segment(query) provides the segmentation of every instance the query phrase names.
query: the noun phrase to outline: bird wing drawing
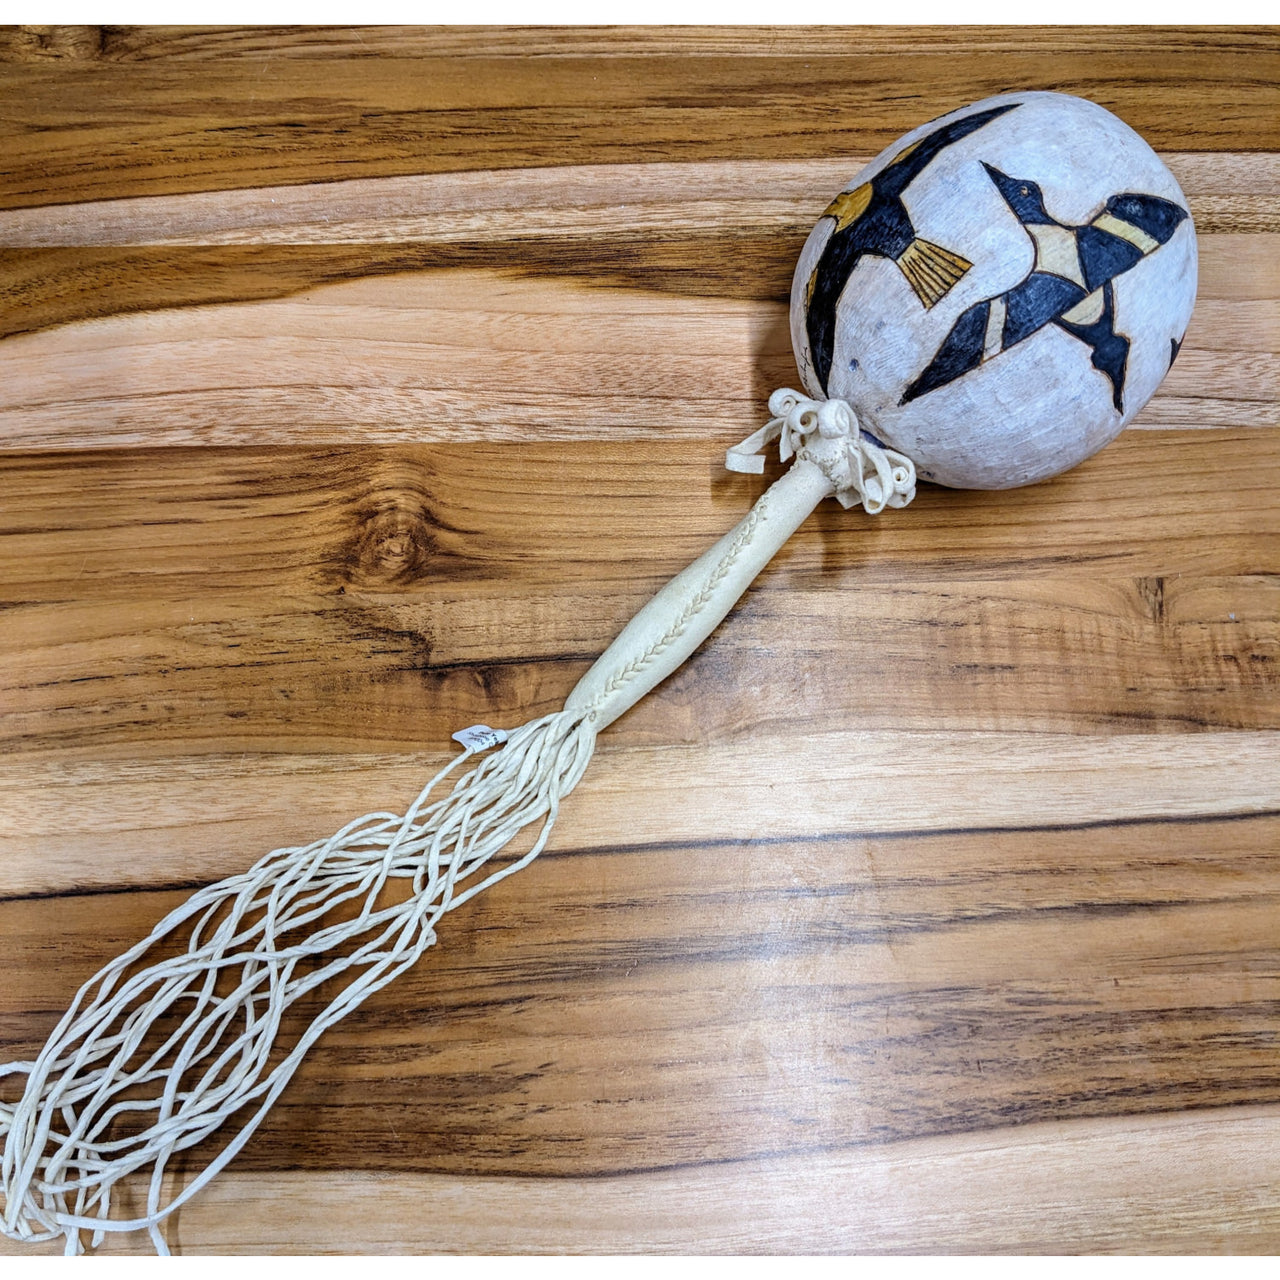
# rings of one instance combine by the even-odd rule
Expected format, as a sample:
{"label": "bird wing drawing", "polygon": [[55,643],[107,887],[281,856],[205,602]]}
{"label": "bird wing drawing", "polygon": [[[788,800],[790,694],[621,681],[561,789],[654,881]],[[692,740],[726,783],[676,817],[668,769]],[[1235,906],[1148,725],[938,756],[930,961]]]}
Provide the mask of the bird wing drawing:
{"label": "bird wing drawing", "polygon": [[834,353],[837,305],[841,294],[858,262],[866,255],[881,256],[896,263],[927,310],[947,294],[973,265],[965,258],[916,235],[911,219],[901,197],[906,189],[941,151],[1021,104],[1012,102],[981,111],[940,127],[901,152],[894,161],[868,182],[837,196],[822,216],[834,218],[836,225],[806,286],[806,324],[814,371],[825,394]]}
{"label": "bird wing drawing", "polygon": [[1164,198],[1131,192],[1113,196],[1089,223],[1072,227],[1059,222],[1047,212],[1040,187],[1032,181],[1013,178],[985,163],[988,175],[1033,242],[1033,267],[1021,282],[1001,295],[975,304],[961,314],[929,364],[901,396],[902,405],[964,375],[1052,323],[1090,348],[1092,365],[1109,379],[1115,410],[1123,414],[1123,392],[1130,345],[1128,337],[1116,331],[1113,281],[1168,241],[1188,214],[1186,210]]}

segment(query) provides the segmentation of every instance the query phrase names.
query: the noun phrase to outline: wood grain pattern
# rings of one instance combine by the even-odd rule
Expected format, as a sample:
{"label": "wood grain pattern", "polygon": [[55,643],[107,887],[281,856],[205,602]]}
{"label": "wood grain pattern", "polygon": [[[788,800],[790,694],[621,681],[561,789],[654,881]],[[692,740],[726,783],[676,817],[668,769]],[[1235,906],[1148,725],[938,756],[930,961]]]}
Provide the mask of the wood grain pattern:
{"label": "wood grain pattern", "polygon": [[[1037,831],[1035,857],[1017,830],[713,841],[584,849],[550,857],[529,885],[476,900],[446,923],[438,951],[319,1043],[236,1166],[244,1170],[350,1167],[424,1172],[587,1176],[765,1158],[1063,1118],[1142,1113],[1280,1100],[1274,1045],[1280,979],[1274,971],[1277,878],[1255,851],[1280,835],[1280,814],[1260,818]],[[168,912],[186,893],[171,890],[8,903],[6,933],[23,979],[12,996],[31,1008],[54,1008],[64,981],[128,945],[133,911]],[[81,947],[63,951],[59,971],[38,962],[59,916],[75,923]],[[1250,999],[1235,995],[1240,970],[1251,973]]]}
{"label": "wood grain pattern", "polygon": [[[0,559],[7,590],[8,715],[0,749],[38,742],[132,751],[157,732],[182,741],[255,745],[263,734],[320,749],[410,749],[488,714],[513,718],[554,709],[595,655],[655,589],[712,541],[762,482],[706,484],[709,460],[642,445],[521,448],[525,492],[506,464],[509,447],[465,445],[330,452],[284,450],[15,456],[5,470],[6,489],[19,500]],[[910,519],[863,527],[833,508],[819,512],[767,570],[728,628],[673,685],[708,690],[698,713],[704,736],[781,716],[813,730],[843,725],[1001,728],[1010,722],[1043,729],[1272,727],[1277,714],[1278,588],[1259,568],[1280,553],[1280,501],[1270,480],[1280,463],[1276,432],[1131,434],[1087,465],[1051,484],[992,496],[927,490]],[[671,713],[657,695],[609,735],[667,734]],[[1134,494],[1129,478],[1160,467],[1164,487]],[[1208,495],[1197,491],[1207,470],[1223,482]],[[1178,492],[1199,497],[1192,521]],[[85,491],[99,495],[90,514],[81,509]],[[603,523],[609,537],[583,543]]]}
{"label": "wood grain pattern", "polygon": [[[106,316],[94,323],[11,336],[9,376],[0,387],[0,439],[10,449],[91,448],[104,446],[388,443],[466,439],[499,442],[601,440],[732,440],[749,434],[772,387],[797,381],[784,302],[665,295],[648,289],[583,288],[568,278],[525,280],[503,272],[459,269],[350,280],[290,298],[165,310]],[[1280,235],[1204,237],[1201,294],[1180,359],[1134,426],[1193,428],[1275,426],[1280,366]]]}
{"label": "wood grain pattern", "polygon": [[1110,105],[1168,153],[1202,237],[1201,298],[1178,363],[1133,430],[1078,470],[1027,490],[964,494],[925,486],[910,510],[872,520],[831,507],[814,514],[691,663],[610,729],[539,863],[458,910],[423,963],[327,1034],[231,1171],[168,1224],[184,1252],[930,1251],[1273,1252],[1280,1247],[1280,265],[1280,36],[1275,29],[7,28],[0,43],[0,940],[0,1061],[35,1053],[76,987],[197,885],[239,870],[273,846],[325,835],[357,812],[405,804],[466,722],[508,724],[555,708],[602,647],[653,591],[740,517],[768,479],[725,474],[722,450],[758,426],[767,392],[795,379],[784,311],[795,256],[815,212],[871,151],[931,115],[1004,88],[1066,88]]}
{"label": "wood grain pattern", "polygon": [[[727,297],[786,303],[795,259],[813,216],[869,157],[832,160],[580,166],[361,180],[176,196],[145,197],[0,211],[0,336],[120,312],[284,296],[348,278],[447,267],[585,280],[699,298]],[[1271,155],[1213,154],[1166,157],[1188,197],[1202,244],[1202,298],[1208,292],[1275,303],[1278,166]],[[1238,345],[1276,327],[1229,323],[1222,337]],[[1241,278],[1250,267],[1255,296]],[[607,239],[612,251],[602,262],[601,239]]]}
{"label": "wood grain pattern", "polygon": [[921,57],[952,56],[965,47],[995,53],[1062,50],[1101,51],[1123,47],[1141,54],[1171,53],[1185,57],[1220,52],[1259,55],[1276,37],[1272,27],[1052,27],[946,26],[811,28],[796,26],[534,26],[516,27],[455,25],[429,28],[389,24],[375,27],[311,26],[29,26],[0,28],[0,62],[76,59],[113,62],[312,58],[350,60],[454,55],[504,57],[527,61],[547,57],[695,56],[804,58],[851,49]]}
{"label": "wood grain pattern", "polygon": [[[1240,1108],[1231,1112],[1033,1125],[988,1134],[909,1141],[850,1155],[838,1152],[704,1167],[695,1180],[678,1171],[606,1178],[530,1179],[409,1174],[392,1181],[372,1174],[252,1173],[226,1175],[203,1199],[183,1209],[168,1236],[175,1249],[226,1254],[284,1252],[301,1235],[316,1252],[391,1254],[406,1252],[530,1253],[660,1251],[676,1253],[800,1252],[1059,1253],[1077,1251],[1084,1239],[1099,1253],[1132,1254],[1138,1240],[1147,1252],[1269,1253],[1276,1235],[1277,1125],[1271,1110]],[[291,1205],[290,1214],[260,1215],[263,1200]],[[1206,1196],[1202,1170],[1214,1170],[1214,1193]]]}
{"label": "wood grain pattern", "polygon": [[1025,43],[1006,30],[993,48],[983,29],[932,34],[918,50],[913,31],[886,32],[864,45],[857,28],[811,37],[797,52],[776,53],[772,31],[741,34],[730,52],[653,40],[601,50],[602,34],[590,32],[585,46],[547,33],[539,57],[525,57],[510,40],[499,50],[450,37],[438,48],[431,28],[390,38],[378,59],[306,55],[276,59],[270,36],[253,37],[237,56],[221,57],[216,32],[194,78],[185,57],[97,57],[93,33],[70,37],[63,45],[91,56],[32,58],[32,41],[17,37],[2,72],[4,93],[22,108],[0,126],[0,207],[339,178],[560,164],[812,156],[876,151],[900,135],[903,106],[919,122],[999,91],[1051,87],[1093,98],[1116,112],[1162,150],[1274,150],[1280,142],[1280,40],[1274,30],[1235,31],[1162,41],[1159,33],[1112,31],[1105,43],[1075,27]]}

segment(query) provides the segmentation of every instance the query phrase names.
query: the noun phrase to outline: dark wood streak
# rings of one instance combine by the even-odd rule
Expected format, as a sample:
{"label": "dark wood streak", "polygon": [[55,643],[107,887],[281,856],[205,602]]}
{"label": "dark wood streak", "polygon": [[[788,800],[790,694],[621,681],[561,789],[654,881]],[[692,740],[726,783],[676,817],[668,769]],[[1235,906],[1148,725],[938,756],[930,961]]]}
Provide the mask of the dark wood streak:
{"label": "dark wood streak", "polygon": [[[1218,826],[1235,823],[1255,824],[1280,819],[1280,809],[1232,813],[1165,815],[1050,823],[932,827],[897,831],[847,830],[788,836],[752,836],[751,845],[762,853],[773,848],[793,848],[807,844],[824,845],[843,844],[853,840],[863,842],[1059,834],[1095,832],[1117,832],[1127,828],[1148,829],[1170,826]],[[742,849],[741,838],[702,838],[694,844],[681,840],[653,840],[640,843],[620,843],[604,846],[548,847],[539,857],[540,863],[563,859],[634,857],[656,852],[668,853]],[[78,886],[73,890],[56,890],[0,895],[0,907],[18,903],[127,894],[178,893],[189,894],[214,882],[207,879],[153,881],[143,885]],[[780,891],[782,896],[837,897],[849,892],[846,884],[837,883]],[[1104,913],[1167,905],[1168,899],[1155,899],[1097,906],[1097,910]],[[704,895],[712,905],[737,898],[730,890]],[[637,903],[602,902],[601,910],[629,909]],[[1096,904],[1084,901],[1057,910],[1091,911]],[[1168,861],[1170,871],[1178,867],[1176,858]]]}
{"label": "dark wood streak", "polygon": [[[656,431],[652,441],[579,440],[568,452],[562,445],[465,442],[332,448],[285,447],[125,449],[0,454],[0,475],[11,499],[1,533],[35,541],[47,558],[33,574],[28,544],[0,545],[6,599],[33,603],[135,597],[139,554],[151,555],[146,578],[169,592],[194,571],[204,592],[222,586],[274,588],[278,595],[339,592],[379,601],[432,584],[498,585],[506,592],[602,578],[638,596],[664,581],[724,532],[779,471],[775,463],[758,479],[719,473],[720,441],[669,446]],[[1143,615],[1150,621],[1147,578],[1170,575],[1160,564],[1176,558],[1202,575],[1271,575],[1280,549],[1280,509],[1270,477],[1280,446],[1273,432],[1248,430],[1128,432],[1080,468],[1034,487],[996,492],[958,491],[923,485],[909,518],[869,522],[825,503],[775,563],[795,585],[929,581],[938,575],[999,581],[1012,569],[1080,566],[1144,579]],[[384,546],[369,560],[370,527],[393,516],[404,522],[405,536],[431,539],[414,572],[382,561],[408,553]],[[1191,513],[1182,505],[1206,470],[1217,480]],[[604,512],[611,520],[608,540],[583,540],[581,535]],[[1158,474],[1162,485],[1131,485],[1130,476]],[[153,541],[138,541],[137,529],[162,529]],[[1212,523],[1215,537],[1206,540],[1197,521]],[[1255,506],[1242,515],[1242,494]]]}
{"label": "dark wood streak", "polygon": [[798,224],[764,235],[674,233],[615,236],[602,243],[598,237],[554,236],[516,239],[499,243],[301,245],[22,249],[0,249],[0,339],[82,320],[175,307],[226,304],[292,296],[319,285],[415,270],[490,268],[530,278],[561,278],[596,287],[630,287],[687,296],[787,301],[794,264],[809,228]]}
{"label": "dark wood streak", "polygon": [[[1113,109],[1159,149],[1264,150],[1280,146],[1280,42],[1273,31],[1155,48],[1151,37],[1118,28],[1106,48],[1067,29],[1045,45],[992,50],[982,29],[963,32],[949,49],[859,49],[857,31],[832,30],[825,40],[792,56],[706,56],[668,49],[655,55],[577,56],[572,42],[537,59],[496,57],[445,46],[437,53],[431,28],[413,40],[423,56],[356,59],[246,57],[184,62],[29,57],[31,41],[14,40],[19,57],[3,65],[3,89],[18,108],[0,131],[0,207],[15,207],[118,196],[492,167],[669,159],[820,156],[874,153],[902,133],[904,98],[918,122],[998,92],[1045,87],[1080,94]],[[94,37],[65,43],[93,51]]]}
{"label": "dark wood streak", "polygon": [[451,52],[526,60],[552,56],[601,57],[668,56],[674,51],[686,56],[803,57],[836,49],[858,52],[952,55],[973,43],[989,54],[1034,49],[1114,51],[1118,40],[1135,53],[1199,53],[1206,49],[1250,53],[1275,36],[1275,27],[1224,27],[942,26],[821,28],[788,26],[526,26],[250,26],[25,26],[0,28],[0,62],[62,60],[176,62],[240,59],[371,59],[442,56]]}
{"label": "dark wood streak", "polygon": [[[244,1170],[335,1167],[549,1176],[679,1167],[986,1129],[1052,1118],[1144,1114],[1194,1107],[1280,1101],[1280,1077],[1270,1064],[1280,999],[1270,927],[1280,890],[1275,861],[1257,854],[1280,837],[1280,814],[1020,830],[827,837],[702,849],[562,850],[451,916],[424,962],[325,1036],[236,1166]],[[187,893],[183,887],[0,904],[18,983],[0,995],[0,1053],[27,1054],[74,984]],[[48,937],[64,938],[60,966],[36,963]],[[625,1059],[598,1046],[601,1036],[630,1046]],[[684,1124],[689,1104],[700,1108],[696,1131]],[[1239,999],[1240,973],[1248,971],[1251,994]],[[76,927],[88,912],[100,927]]]}
{"label": "dark wood streak", "polygon": [[[636,288],[685,297],[728,298],[784,303],[789,299],[795,262],[811,226],[808,222],[784,222],[765,233],[668,230],[601,235],[544,234],[501,241],[270,245],[0,248],[0,339],[91,319],[179,307],[219,305],[289,297],[326,284],[411,271],[488,268],[521,277],[565,280],[599,288]],[[1280,202],[1241,212],[1231,204],[1199,208],[1193,199],[1198,235],[1280,232]]]}

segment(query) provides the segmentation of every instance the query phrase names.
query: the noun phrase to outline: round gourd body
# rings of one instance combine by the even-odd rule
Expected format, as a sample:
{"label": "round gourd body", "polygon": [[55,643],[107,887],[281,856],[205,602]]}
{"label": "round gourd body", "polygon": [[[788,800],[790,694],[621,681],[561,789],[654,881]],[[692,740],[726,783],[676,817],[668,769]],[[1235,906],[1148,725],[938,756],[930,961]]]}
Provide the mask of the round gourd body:
{"label": "round gourd body", "polygon": [[993,97],[923,125],[882,152],[839,194],[810,234],[797,265],[791,296],[791,331],[800,373],[809,395],[848,400],[866,432],[913,459],[922,478],[953,487],[999,489],[1031,483],[1073,467],[1112,440],[1150,398],[1177,355],[1195,301],[1197,247],[1185,197],[1168,169],[1142,138],[1103,107],[1071,96],[1036,92]]}

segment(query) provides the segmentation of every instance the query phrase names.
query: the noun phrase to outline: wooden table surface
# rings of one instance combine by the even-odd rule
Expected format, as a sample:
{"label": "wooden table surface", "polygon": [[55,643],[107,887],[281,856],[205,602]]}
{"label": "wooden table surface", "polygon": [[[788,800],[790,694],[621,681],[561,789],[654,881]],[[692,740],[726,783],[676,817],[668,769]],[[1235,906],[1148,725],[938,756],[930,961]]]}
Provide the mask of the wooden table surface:
{"label": "wooden table surface", "polygon": [[1046,87],[1085,95],[1116,111],[1163,153],[1188,195],[1201,241],[1201,295],[1184,348],[1163,389],[1115,445],[1059,480],[1004,494],[923,489],[910,510],[873,519],[825,503],[685,669],[609,730],[541,861],[448,917],[424,961],[325,1036],[232,1169],[167,1226],[180,1251],[1275,1251],[1280,1245],[1280,40],[1277,29],[9,29],[0,34],[0,926],[0,1060],[34,1055],[78,985],[196,887],[373,808],[404,805],[469,722],[509,725],[551,710],[647,595],[741,517],[767,480],[724,473],[723,450],[762,423],[769,390],[796,381],[784,310],[794,259],[815,215],[865,158],[922,121],[997,91]]}

